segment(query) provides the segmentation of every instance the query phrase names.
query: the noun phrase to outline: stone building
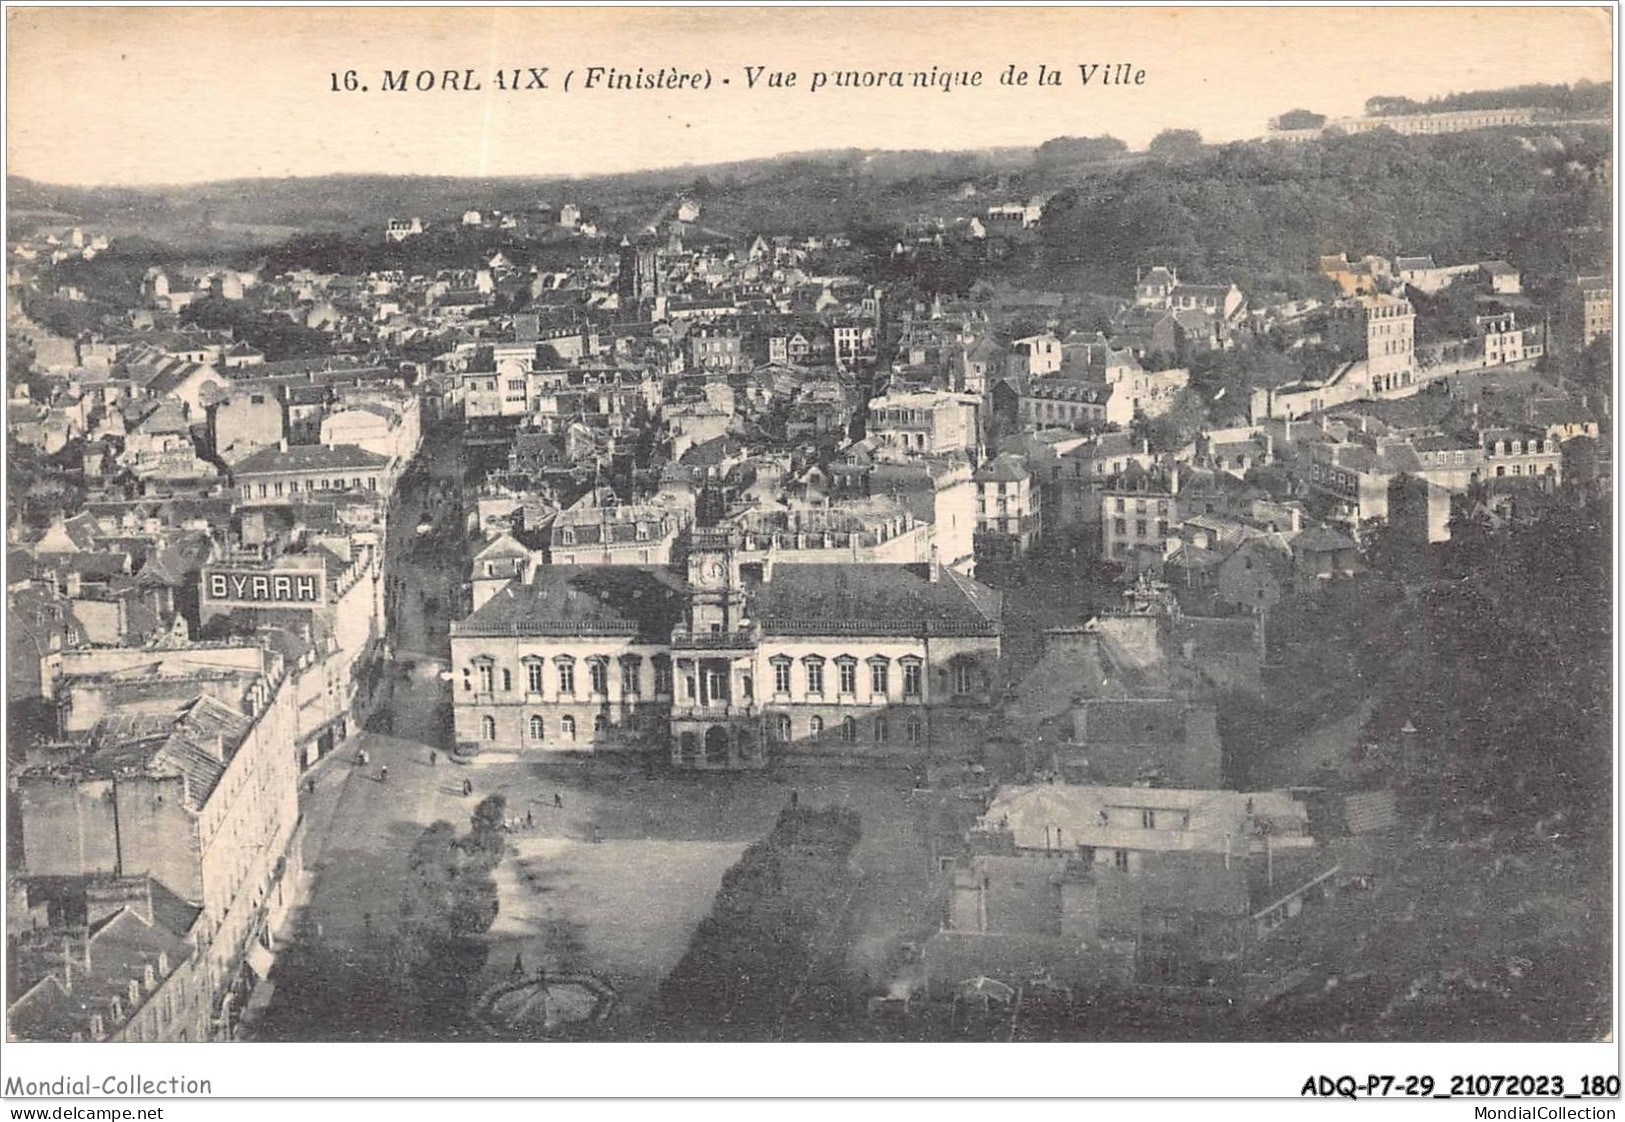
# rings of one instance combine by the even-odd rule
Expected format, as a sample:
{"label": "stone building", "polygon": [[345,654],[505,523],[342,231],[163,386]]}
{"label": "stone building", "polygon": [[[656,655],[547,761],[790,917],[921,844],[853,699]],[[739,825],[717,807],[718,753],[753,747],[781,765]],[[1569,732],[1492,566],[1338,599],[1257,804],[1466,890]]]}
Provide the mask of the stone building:
{"label": "stone building", "polygon": [[14,774],[24,873],[29,878],[148,878],[199,913],[184,933],[196,941],[194,969],[209,997],[209,1034],[230,1039],[238,1012],[267,970],[271,935],[293,902],[301,839],[295,753],[296,697],[280,657],[259,646],[197,644],[175,649],[98,649],[66,662],[58,687],[62,739],[36,750]]}
{"label": "stone building", "polygon": [[664,569],[617,566],[539,568],[528,583],[508,585],[452,631],[455,732],[460,750],[668,752],[677,766],[712,769],[762,767],[770,758],[908,764],[945,752],[959,758],[981,741],[996,686],[1002,603],[997,593],[938,564],[781,564],[765,554],[747,570],[730,531],[696,534],[687,559],[686,579]]}

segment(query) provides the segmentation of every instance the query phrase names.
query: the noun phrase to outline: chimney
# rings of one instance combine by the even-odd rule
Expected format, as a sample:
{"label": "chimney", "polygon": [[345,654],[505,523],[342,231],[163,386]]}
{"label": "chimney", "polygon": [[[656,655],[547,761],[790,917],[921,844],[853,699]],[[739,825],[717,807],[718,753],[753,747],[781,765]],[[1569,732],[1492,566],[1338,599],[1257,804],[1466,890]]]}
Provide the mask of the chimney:
{"label": "chimney", "polygon": [[1178,463],[1176,462],[1171,465],[1168,475],[1168,487],[1171,494],[1176,495],[1179,493],[1180,481],[1180,471]]}
{"label": "chimney", "polygon": [[930,551],[928,574],[930,583],[938,583],[941,578],[940,554],[937,546],[932,544]]}
{"label": "chimney", "polygon": [[75,967],[72,941],[70,937],[64,937],[62,943],[63,965],[63,986],[68,992],[72,993],[74,968]]}

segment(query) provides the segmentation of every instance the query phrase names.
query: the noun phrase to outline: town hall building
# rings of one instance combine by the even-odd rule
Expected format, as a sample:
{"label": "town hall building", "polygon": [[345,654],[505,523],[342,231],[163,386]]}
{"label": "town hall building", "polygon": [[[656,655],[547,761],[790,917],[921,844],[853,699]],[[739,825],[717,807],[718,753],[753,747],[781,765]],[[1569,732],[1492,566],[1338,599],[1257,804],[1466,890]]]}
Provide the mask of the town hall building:
{"label": "town hall building", "polygon": [[982,742],[998,690],[1002,602],[999,593],[934,561],[926,564],[743,564],[730,534],[697,532],[683,577],[661,567],[611,566],[540,566],[529,581],[513,580],[451,630],[455,733],[459,751],[667,753],[675,766],[697,769],[758,768],[777,762],[858,762],[905,767],[937,758],[961,758]]}

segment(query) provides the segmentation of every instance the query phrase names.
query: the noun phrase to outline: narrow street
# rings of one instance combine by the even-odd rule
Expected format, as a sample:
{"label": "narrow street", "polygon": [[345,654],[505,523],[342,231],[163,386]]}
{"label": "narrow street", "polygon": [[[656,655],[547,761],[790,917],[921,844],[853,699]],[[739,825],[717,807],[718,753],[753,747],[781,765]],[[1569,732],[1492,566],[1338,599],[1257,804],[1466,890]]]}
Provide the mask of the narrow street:
{"label": "narrow street", "polygon": [[[368,725],[302,776],[300,796],[306,831],[303,855],[311,889],[284,939],[315,939],[348,957],[363,953],[371,927],[393,923],[406,871],[405,858],[413,840],[425,825],[441,818],[461,822],[467,812],[460,784],[466,773],[450,761],[446,687],[439,676],[449,652],[449,622],[458,607],[465,549],[461,501],[462,453],[456,430],[429,430],[419,455],[399,480],[390,505],[385,544],[386,626],[393,658],[384,670],[383,691]],[[425,521],[433,527],[429,534],[416,532]]]}
{"label": "narrow street", "polygon": [[[396,486],[386,533],[385,564],[387,631],[398,664],[421,658],[446,659],[449,655],[449,623],[458,613],[466,549],[465,525],[461,497],[465,460],[458,430],[443,425],[427,430],[420,453]],[[418,527],[426,525],[431,529],[420,535]]]}

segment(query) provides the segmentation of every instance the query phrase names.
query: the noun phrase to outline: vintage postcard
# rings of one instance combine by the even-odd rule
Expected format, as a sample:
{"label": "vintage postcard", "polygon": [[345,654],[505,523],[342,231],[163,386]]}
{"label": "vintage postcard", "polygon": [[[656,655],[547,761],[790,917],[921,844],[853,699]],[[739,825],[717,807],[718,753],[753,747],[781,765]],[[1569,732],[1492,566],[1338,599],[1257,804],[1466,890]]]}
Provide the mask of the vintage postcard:
{"label": "vintage postcard", "polygon": [[[6,1039],[18,1048],[6,1095],[53,1099],[291,1094],[252,1046],[485,1044],[453,1054],[476,1066],[513,1045],[786,1044],[729,1064],[782,1066],[798,1044],[966,1043],[1137,1044],[1248,1043],[1202,1078],[1103,1063],[1065,1085],[989,1075],[976,1094],[1617,1097],[1613,725],[1614,11],[1602,7],[1036,8],[10,8],[6,12]],[[1589,1046],[1582,1059],[1370,1066],[1283,1058],[1271,1045],[1508,1044]],[[436,1069],[370,1048],[349,1094],[540,1094],[525,1066],[433,1093]],[[103,1059],[111,1042],[247,1045],[166,1051],[166,1070]],[[944,1065],[895,1093],[958,1095]]]}

